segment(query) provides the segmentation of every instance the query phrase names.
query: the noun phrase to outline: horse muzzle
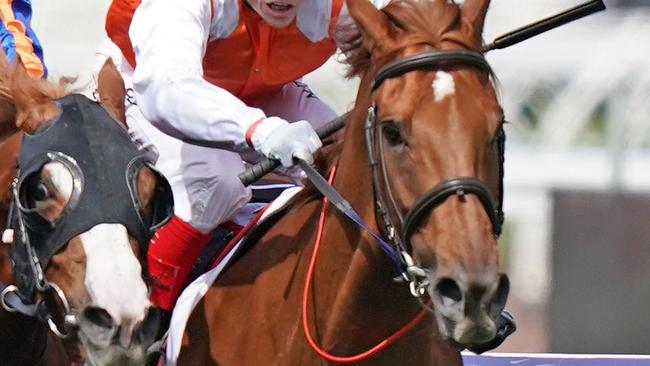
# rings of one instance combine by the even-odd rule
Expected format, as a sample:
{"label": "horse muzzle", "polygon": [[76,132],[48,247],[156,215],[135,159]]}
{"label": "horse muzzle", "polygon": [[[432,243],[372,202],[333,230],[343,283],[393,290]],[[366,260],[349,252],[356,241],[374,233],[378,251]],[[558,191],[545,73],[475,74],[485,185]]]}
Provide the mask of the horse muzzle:
{"label": "horse muzzle", "polygon": [[496,335],[497,330],[496,321],[505,306],[509,290],[509,280],[505,274],[494,275],[493,281],[483,279],[471,280],[467,279],[461,280],[446,276],[438,278],[428,290],[433,301],[436,318],[439,330],[443,336],[464,347],[484,344],[490,342]]}
{"label": "horse muzzle", "polygon": [[97,366],[120,365],[145,365],[147,350],[154,341],[158,331],[161,317],[159,311],[153,307],[149,308],[143,320],[132,324],[118,324],[104,309],[90,306],[81,311],[79,317],[79,325],[78,336],[83,343],[86,351],[86,361],[91,365]]}

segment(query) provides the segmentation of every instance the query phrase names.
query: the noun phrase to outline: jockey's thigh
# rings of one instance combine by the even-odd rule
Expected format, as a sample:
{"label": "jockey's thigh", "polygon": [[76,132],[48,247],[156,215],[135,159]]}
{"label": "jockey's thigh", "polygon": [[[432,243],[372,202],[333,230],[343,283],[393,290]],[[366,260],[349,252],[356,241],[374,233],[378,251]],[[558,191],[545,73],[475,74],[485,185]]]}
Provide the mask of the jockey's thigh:
{"label": "jockey's thigh", "polygon": [[127,123],[129,128],[129,134],[136,144],[145,150],[149,161],[153,163],[155,168],[167,178],[172,188],[176,215],[202,232],[207,232],[213,229],[219,224],[227,220],[250,200],[251,194],[250,188],[243,186],[237,175],[245,169],[240,155],[226,150],[203,147],[184,142],[163,133],[145,119],[137,105],[129,105],[126,110]]}
{"label": "jockey's thigh", "polygon": [[310,90],[308,86],[300,81],[295,81],[285,85],[279,92],[254,99],[250,103],[251,106],[259,108],[263,110],[267,116],[276,116],[291,122],[302,120],[306,120],[316,129],[328,122],[337,117],[336,113],[331,107],[321,100]]}

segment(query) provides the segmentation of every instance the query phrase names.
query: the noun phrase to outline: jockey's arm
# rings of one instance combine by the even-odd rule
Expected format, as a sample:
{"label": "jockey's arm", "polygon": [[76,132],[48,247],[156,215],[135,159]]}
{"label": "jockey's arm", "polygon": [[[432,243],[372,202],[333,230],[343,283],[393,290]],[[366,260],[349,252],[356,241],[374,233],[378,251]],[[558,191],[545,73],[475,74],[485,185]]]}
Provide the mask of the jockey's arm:
{"label": "jockey's arm", "polygon": [[[159,0],[143,2],[134,15],[129,32],[134,48],[137,66],[134,72],[134,91],[139,106],[146,118],[163,131],[175,137],[212,141],[229,150],[240,151],[247,149],[245,134],[249,127],[267,116],[262,110],[249,107],[231,93],[204,80],[202,76],[202,60],[209,36],[212,19],[211,0]],[[286,122],[268,118],[255,131],[267,129],[271,130]],[[216,16],[224,9],[214,9]]]}

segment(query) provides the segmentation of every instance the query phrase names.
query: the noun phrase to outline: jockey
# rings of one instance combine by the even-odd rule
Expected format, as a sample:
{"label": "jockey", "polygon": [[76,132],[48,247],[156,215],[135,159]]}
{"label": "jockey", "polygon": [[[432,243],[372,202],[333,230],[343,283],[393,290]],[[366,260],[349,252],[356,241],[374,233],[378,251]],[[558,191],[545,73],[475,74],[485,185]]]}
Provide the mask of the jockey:
{"label": "jockey", "polygon": [[[335,32],[350,20],[343,0],[113,0],[106,19],[106,29],[110,40],[99,49],[99,66],[106,57],[111,57],[123,76],[127,90],[126,117],[130,135],[136,143],[144,149],[155,166],[170,182],[175,202],[175,216],[157,231],[149,246],[148,269],[152,280],[151,301],[162,309],[171,310],[186,282],[195,260],[217,226],[230,218],[249,201],[252,192],[239,181],[238,174],[244,170],[243,160],[265,156],[280,160],[284,167],[292,167],[294,156],[309,161],[322,143],[313,129],[336,117],[335,112],[310,91],[300,79],[327,61],[336,52]],[[379,8],[388,0],[371,0]]]}
{"label": "jockey", "polygon": [[35,33],[31,28],[31,16],[32,12],[30,0],[0,0],[0,38],[2,43],[2,47],[9,63],[13,63],[18,57],[24,65],[29,75],[35,78],[47,78],[47,70],[44,63],[43,52],[42,48]]}
{"label": "jockey", "polygon": [[[311,162],[312,155],[322,144],[313,129],[336,117],[335,112],[313,94],[301,80],[303,76],[321,66],[337,49],[338,31],[352,23],[343,0],[113,0],[106,19],[106,29],[109,39],[100,47],[97,68],[101,68],[106,58],[111,57],[121,73],[127,89],[126,116],[130,136],[148,155],[155,168],[168,179],[173,191],[175,216],[157,231],[149,246],[147,268],[152,279],[150,298],[153,304],[164,310],[171,310],[186,282],[196,258],[216,227],[236,214],[250,199],[252,192],[239,181],[238,174],[245,169],[242,159],[249,160],[264,156],[279,159],[284,167],[291,167],[295,156]],[[493,342],[478,351],[495,348],[516,328],[511,317],[505,310],[497,323],[499,331]],[[369,0],[377,7],[384,7],[390,0]]]}

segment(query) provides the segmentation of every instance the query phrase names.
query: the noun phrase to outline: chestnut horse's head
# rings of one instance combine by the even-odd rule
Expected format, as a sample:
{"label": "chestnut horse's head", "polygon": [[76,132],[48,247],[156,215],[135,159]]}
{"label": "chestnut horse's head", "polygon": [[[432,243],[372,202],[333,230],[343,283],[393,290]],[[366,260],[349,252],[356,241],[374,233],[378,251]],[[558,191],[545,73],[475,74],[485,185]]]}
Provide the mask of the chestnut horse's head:
{"label": "chestnut horse's head", "polygon": [[123,115],[123,88],[101,82],[108,77],[118,75],[112,63],[107,63],[100,77],[100,94],[103,106],[80,95],[67,95],[60,87],[28,77],[20,63],[10,67],[4,61],[0,66],[0,93],[5,105],[12,108],[3,110],[3,123],[13,123],[25,133],[18,159],[19,165],[14,187],[13,229],[15,233],[12,248],[13,273],[18,293],[24,301],[41,306],[40,316],[59,337],[76,336],[81,342],[86,361],[92,364],[143,364],[147,348],[152,342],[158,327],[158,315],[149,302],[147,287],[143,278],[143,259],[153,228],[170,215],[172,202],[168,183],[146,164],[142,155],[132,144],[123,125],[115,119]]}
{"label": "chestnut horse's head", "polygon": [[483,23],[490,0],[395,0],[379,11],[366,0],[347,0],[348,8],[360,31],[356,38],[352,37],[347,52],[352,74],[362,75],[362,85],[357,103],[362,109],[371,106],[366,123],[369,152],[376,162],[373,177],[377,201],[377,222],[384,233],[402,243],[419,267],[429,295],[433,301],[438,327],[442,335],[463,346],[481,345],[495,337],[495,321],[505,304],[509,288],[507,276],[499,272],[496,240],[501,228],[502,164],[504,114],[497,100],[490,69],[481,52]]}

